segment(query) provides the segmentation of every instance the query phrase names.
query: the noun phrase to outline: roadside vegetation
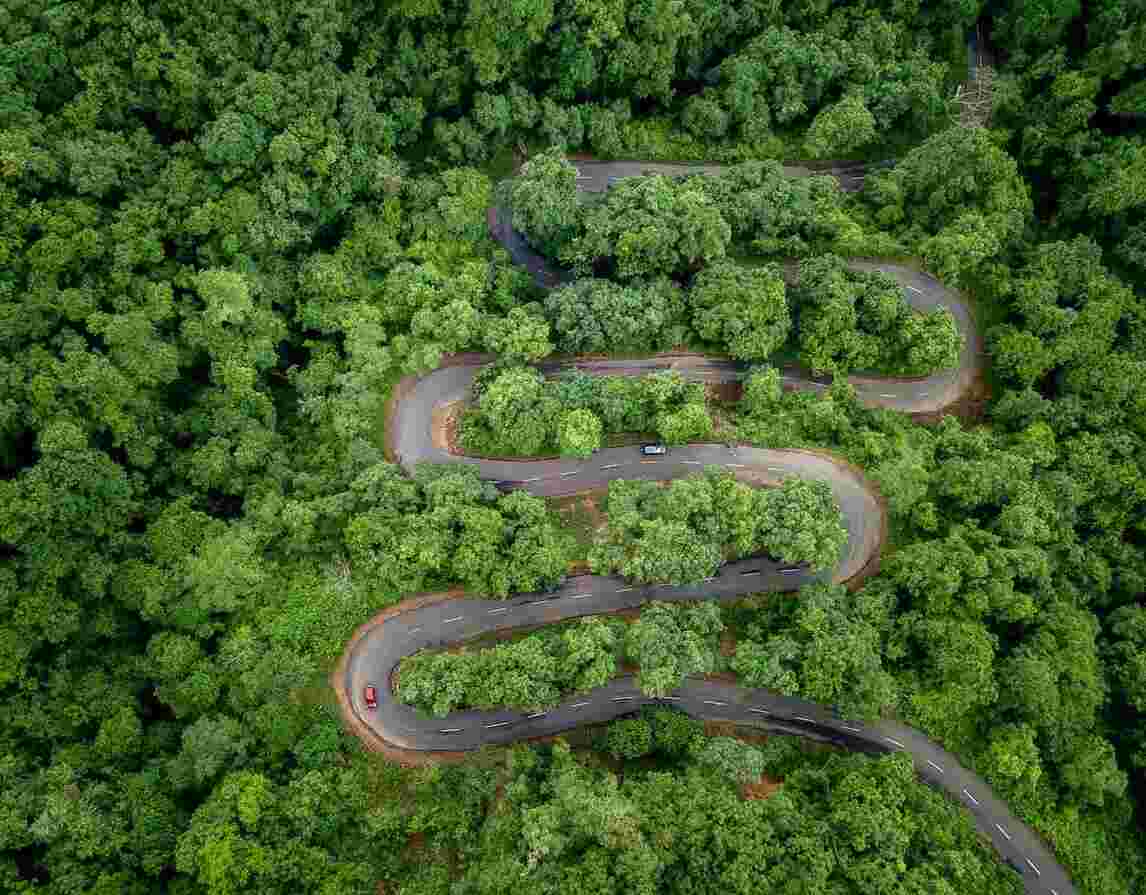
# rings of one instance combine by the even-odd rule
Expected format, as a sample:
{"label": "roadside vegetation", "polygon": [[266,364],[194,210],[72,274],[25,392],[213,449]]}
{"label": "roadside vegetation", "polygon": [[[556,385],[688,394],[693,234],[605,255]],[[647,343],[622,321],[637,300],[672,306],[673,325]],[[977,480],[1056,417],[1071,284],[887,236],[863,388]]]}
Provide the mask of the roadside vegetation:
{"label": "roadside vegetation", "polygon": [[[916,780],[908,757],[803,751],[791,738],[773,737],[758,748],[727,736],[706,737],[700,723],[663,709],[638,718],[614,721],[601,738],[604,747],[622,758],[622,774],[559,743],[540,747],[514,746],[507,759],[487,767],[448,768],[421,778],[410,796],[440,806],[433,816],[453,833],[452,847],[473,849],[475,857],[459,869],[461,884],[504,893],[529,881],[550,892],[565,892],[584,884],[587,873],[602,892],[658,892],[717,891],[740,894],[783,890],[795,880],[810,891],[863,891],[877,895],[928,889],[956,872],[969,891],[991,895],[1021,895],[1020,877],[999,862],[972,830],[968,817],[942,795]],[[413,861],[402,879],[407,891],[440,891],[451,875],[439,862]],[[749,797],[765,773],[783,786],[767,798]],[[489,791],[499,783],[505,792],[489,810],[470,793]],[[382,809],[387,818],[398,814],[392,797]]]}
{"label": "roadside vegetation", "polygon": [[[502,189],[501,200],[512,207],[514,224],[539,249],[585,276],[599,274],[549,292],[543,308],[564,353],[665,350],[683,344],[712,348],[741,360],[764,361],[786,349],[814,372],[870,372],[888,375],[920,376],[956,366],[961,340],[951,313],[942,307],[925,314],[911,310],[901,286],[885,274],[849,270],[839,254],[904,254],[906,243],[878,234],[866,237],[859,221],[871,211],[850,212],[833,177],[792,178],[776,163],[743,163],[718,177],[699,175],[671,178],[660,175],[624,178],[591,205],[577,201],[575,167],[555,150],[530,159]],[[902,225],[903,234],[917,241],[926,221],[905,220],[901,181],[873,178],[872,200],[879,223]],[[739,263],[729,256],[750,260],[802,258],[798,286],[789,290],[779,263]],[[926,251],[937,258],[952,238],[945,234],[928,240]],[[973,151],[973,147],[942,146],[931,153]],[[990,216],[990,226],[1012,226],[1000,213]],[[926,190],[929,186],[908,181],[908,189]]]}
{"label": "roadside vegetation", "polygon": [[832,568],[838,561],[847,537],[839,507],[826,482],[790,479],[775,487],[755,488],[737,480],[725,467],[708,467],[703,475],[675,479],[666,485],[638,480],[611,481],[603,509],[608,513],[607,527],[591,549],[588,561],[593,572],[618,574],[635,581],[677,584],[694,583],[716,574],[721,563],[751,555],[766,554],[788,564],[806,563],[813,569]]}
{"label": "roadside vegetation", "polygon": [[465,451],[476,454],[531,456],[550,454],[585,458],[601,447],[608,435],[649,433],[671,446],[704,439],[712,435],[713,425],[702,383],[688,381],[673,370],[640,377],[590,375],[576,371],[548,378],[532,367],[488,367],[475,381],[473,404],[466,409],[459,423],[459,444]]}
{"label": "roadside vegetation", "polygon": [[547,628],[498,645],[468,651],[424,651],[404,659],[398,667],[397,699],[438,717],[460,708],[515,708],[534,711],[552,707],[566,696],[600,687],[620,673],[622,661],[639,665],[638,684],[647,695],[662,696],[680,686],[686,676],[717,670],[717,639],[723,628],[719,607],[712,603],[676,604],[655,602],[644,605],[639,618],[631,624],[611,616],[592,616],[552,629]]}
{"label": "roadside vegetation", "polygon": [[[481,0],[16,3],[0,16],[0,810],[0,889],[26,895],[340,895],[544,892],[940,891],[1016,893],[1019,879],[976,843],[963,817],[892,760],[849,755],[763,767],[785,786],[768,800],[746,800],[730,782],[761,765],[715,737],[707,765],[688,767],[631,724],[613,737],[612,755],[573,762],[558,745],[478,755],[461,768],[404,769],[367,755],[341,725],[325,677],[357,625],[414,592],[458,586],[489,595],[547,586],[564,573],[568,548],[541,500],[493,491],[463,470],[405,473],[386,461],[385,405],[400,377],[430,371],[450,352],[491,351],[514,370],[557,351],[632,352],[697,341],[759,366],[729,422],[747,443],[833,449],[880,483],[896,548],[857,595],[820,591],[721,616],[739,634],[742,676],[863,712],[890,711],[940,739],[1049,839],[1084,895],[1124,895],[1146,887],[1146,612],[1146,27],[1141,0],[1046,4],[790,2],[492,3]],[[800,349],[803,305],[771,265],[794,257],[836,289],[810,352],[818,366],[877,363],[914,371],[952,356],[947,325],[913,318],[817,256],[911,256],[985,310],[993,394],[940,421],[860,407],[842,379],[821,394],[783,392],[768,359]],[[597,398],[540,414],[549,387],[518,376],[503,390],[532,422],[494,416],[501,447],[520,426],[533,450],[582,453],[614,429]],[[557,156],[583,152],[605,157],[754,161],[723,178],[625,180],[599,203],[576,203],[576,175]],[[547,294],[488,237],[488,211],[504,192],[536,245],[602,281]],[[624,393],[625,430],[687,440],[711,418],[688,387],[669,383],[665,403]],[[966,78],[966,33],[978,24],[995,64],[989,128],[956,128],[955,86]],[[866,172],[861,192],[843,196],[829,177],[785,178],[773,159],[894,161]],[[492,182],[528,159],[530,177],[506,188]],[[620,781],[594,765],[634,754]]]}

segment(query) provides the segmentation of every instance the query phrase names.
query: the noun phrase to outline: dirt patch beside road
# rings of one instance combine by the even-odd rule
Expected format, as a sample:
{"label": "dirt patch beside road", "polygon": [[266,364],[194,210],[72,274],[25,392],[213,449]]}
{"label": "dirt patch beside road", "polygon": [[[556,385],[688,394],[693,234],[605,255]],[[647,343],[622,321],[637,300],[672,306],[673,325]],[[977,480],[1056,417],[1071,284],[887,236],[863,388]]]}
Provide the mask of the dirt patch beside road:
{"label": "dirt patch beside road", "polygon": [[466,402],[462,401],[455,401],[435,407],[432,412],[431,443],[435,448],[448,451],[455,454],[463,453],[458,445],[458,433],[461,415],[464,411]]}

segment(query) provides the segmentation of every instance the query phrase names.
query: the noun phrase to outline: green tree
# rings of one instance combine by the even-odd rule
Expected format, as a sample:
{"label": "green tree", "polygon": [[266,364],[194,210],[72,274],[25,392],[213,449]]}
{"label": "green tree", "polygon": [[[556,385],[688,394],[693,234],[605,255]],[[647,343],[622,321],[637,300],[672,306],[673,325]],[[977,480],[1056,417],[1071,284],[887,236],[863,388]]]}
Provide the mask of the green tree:
{"label": "green tree", "polygon": [[515,451],[525,455],[537,454],[550,443],[554,429],[554,423],[558,408],[545,394],[542,377],[533,370],[518,368],[504,371],[486,388],[478,402],[483,424],[487,426],[498,444],[511,445]]}
{"label": "green tree", "polygon": [[684,302],[681,289],[666,278],[647,283],[622,286],[595,277],[550,291],[545,300],[545,313],[557,334],[559,349],[570,354],[606,352],[644,352],[667,349],[683,339]]}
{"label": "green tree", "polygon": [[613,264],[617,276],[624,280],[686,273],[723,257],[731,238],[731,229],[716,206],[699,186],[691,182],[677,183],[663,176],[627,178],[608,191],[603,202],[590,207],[584,214],[584,232],[560,253],[562,260],[569,262],[580,272],[588,272],[599,258]]}
{"label": "green tree", "polygon": [[651,726],[647,720],[640,718],[618,720],[611,723],[606,736],[606,748],[615,758],[634,759],[642,757],[650,753],[653,747],[653,736]]}
{"label": "green tree", "polygon": [[748,638],[739,641],[731,666],[748,686],[772,688],[825,704],[837,705],[847,717],[875,719],[896,702],[897,688],[889,672],[882,667],[883,643],[890,621],[890,606],[880,595],[863,592],[855,598],[841,586],[813,585],[802,588],[797,599],[787,602],[767,624],[751,625]]}
{"label": "green tree", "polygon": [[693,325],[702,338],[721,344],[734,357],[746,360],[762,360],[774,353],[787,339],[790,323],[784,284],[777,266],[747,268],[731,262],[721,262],[707,267],[698,274],[689,293],[689,301],[693,315]]}
{"label": "green tree", "polygon": [[810,124],[804,141],[804,150],[810,158],[829,158],[843,156],[873,141],[876,136],[876,120],[865,104],[864,99],[859,93],[848,93],[838,103],[823,107]]}
{"label": "green tree", "polygon": [[744,784],[758,781],[764,770],[764,758],[759,750],[741,741],[731,737],[712,737],[697,755],[698,763],[709,766],[726,778],[737,784]]}
{"label": "green tree", "polygon": [[907,304],[902,287],[891,277],[882,273],[850,270],[842,259],[834,256],[821,256],[802,263],[796,297],[799,310],[798,336],[802,358],[813,370],[831,370],[843,373],[856,369],[903,375],[922,375],[957,365],[962,340],[951,314],[942,307],[922,315]]}
{"label": "green tree", "polygon": [[576,170],[565,158],[562,151],[556,148],[531,157],[522,167],[520,174],[509,182],[506,195],[512,209],[514,227],[526,235],[538,249],[550,255],[557,255],[580,231],[582,212],[576,196]]}
{"label": "green tree", "polygon": [[881,225],[893,227],[909,242],[921,244],[934,259],[942,258],[943,272],[957,278],[980,267],[984,261],[1022,236],[1033,208],[1028,187],[1019,174],[1015,162],[990,139],[986,129],[951,127],[933,136],[900,160],[890,172],[865,179],[864,198],[871,204]]}
{"label": "green tree", "polygon": [[559,420],[557,440],[562,456],[588,457],[602,445],[602,425],[600,420],[592,411],[585,409],[576,409],[565,412]]}
{"label": "green tree", "polygon": [[758,533],[759,541],[769,553],[789,562],[807,562],[814,568],[829,568],[837,563],[842,549],[847,540],[847,532],[841,523],[840,511],[829,486],[825,482],[789,478],[780,487],[757,491]]}
{"label": "green tree", "polygon": [[710,672],[715,666],[716,640],[723,627],[718,607],[704,603],[689,607],[653,602],[644,607],[637,622],[627,628],[625,639],[625,653],[627,658],[639,665],[638,682],[642,691],[651,696],[663,696],[680,686],[685,676]]}
{"label": "green tree", "polygon": [[698,403],[689,403],[674,411],[664,410],[656,416],[656,429],[664,443],[672,445],[681,445],[693,441],[701,440],[712,434],[713,422],[706,406]]}
{"label": "green tree", "polygon": [[550,330],[547,320],[523,307],[514,307],[503,317],[492,317],[488,319],[485,340],[487,347],[506,361],[512,363],[524,363],[541,359],[553,352],[553,346],[549,340]]}

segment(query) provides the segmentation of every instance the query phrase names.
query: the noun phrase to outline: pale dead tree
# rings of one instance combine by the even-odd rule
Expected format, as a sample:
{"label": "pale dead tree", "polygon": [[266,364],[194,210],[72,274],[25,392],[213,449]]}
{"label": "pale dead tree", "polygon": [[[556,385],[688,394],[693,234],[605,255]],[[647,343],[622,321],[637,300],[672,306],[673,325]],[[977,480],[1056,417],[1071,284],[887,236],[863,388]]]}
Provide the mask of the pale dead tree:
{"label": "pale dead tree", "polygon": [[952,100],[959,108],[958,118],[960,126],[969,127],[986,127],[990,119],[992,108],[993,67],[986,66],[976,67],[974,78],[963,84],[959,85]]}
{"label": "pale dead tree", "polygon": [[977,28],[976,52],[974,64],[967,80],[957,88],[953,101],[959,107],[958,122],[962,127],[986,127],[990,119],[992,108],[992,92],[994,71],[992,66],[993,56],[986,47],[981,29]]}

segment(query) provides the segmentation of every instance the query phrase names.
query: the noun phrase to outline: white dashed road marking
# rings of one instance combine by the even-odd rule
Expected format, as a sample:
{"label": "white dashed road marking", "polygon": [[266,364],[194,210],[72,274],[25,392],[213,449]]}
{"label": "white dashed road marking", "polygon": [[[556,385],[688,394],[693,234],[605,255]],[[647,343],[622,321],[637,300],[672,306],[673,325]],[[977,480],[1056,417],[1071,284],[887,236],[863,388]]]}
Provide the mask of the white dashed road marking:
{"label": "white dashed road marking", "polygon": [[794,719],[802,722],[815,724],[818,723],[816,720],[805,716],[794,716]]}
{"label": "white dashed road marking", "polygon": [[720,701],[710,700],[703,700],[704,704],[708,705],[719,706],[725,706],[728,704]]}
{"label": "white dashed road marking", "polygon": [[634,590],[634,587],[629,586],[631,587],[619,588],[617,592],[626,592]]}
{"label": "white dashed road marking", "polygon": [[761,570],[750,570],[741,572],[742,577],[743,576],[757,575],[761,574]]}
{"label": "white dashed road marking", "polygon": [[963,788],[962,793],[972,804],[977,806],[981,803],[967,790]]}
{"label": "white dashed road marking", "polygon": [[448,728],[446,729],[440,729],[439,732],[441,734],[446,734],[462,732],[464,728]]}
{"label": "white dashed road marking", "polygon": [[568,708],[578,708],[590,705],[590,702],[584,701],[586,702],[580,702],[572,705]]}
{"label": "white dashed road marking", "polygon": [[840,726],[846,730],[852,732],[860,732],[861,728],[844,724]]}
{"label": "white dashed road marking", "polygon": [[695,460],[683,460],[682,463],[690,465],[701,465],[701,461]]}
{"label": "white dashed road marking", "polygon": [[995,826],[1006,839],[1010,841],[1012,837],[1006,829],[996,822]]}
{"label": "white dashed road marking", "polygon": [[509,607],[504,607],[498,608],[488,610],[487,614],[496,614],[503,613],[509,611]]}
{"label": "white dashed road marking", "polygon": [[608,465],[604,465],[600,467],[603,470],[613,469],[621,466],[621,464],[610,464]]}
{"label": "white dashed road marking", "polygon": [[491,729],[503,727],[508,725],[511,723],[508,721],[502,721],[484,725],[485,729]]}
{"label": "white dashed road marking", "polygon": [[1041,876],[1041,871],[1039,867],[1030,859],[1026,857],[1026,862],[1034,871],[1037,876]]}
{"label": "white dashed road marking", "polygon": [[448,624],[462,620],[465,616],[458,616],[443,620],[442,624]]}
{"label": "white dashed road marking", "polygon": [[679,696],[664,696],[663,699],[667,700],[678,701],[683,698]]}
{"label": "white dashed road marking", "polygon": [[615,702],[626,701],[636,698],[632,696],[624,696],[622,697],[613,697],[611,701]]}
{"label": "white dashed road marking", "polygon": [[414,634],[419,631],[423,629],[419,626],[417,627],[411,628],[409,632],[410,634]]}
{"label": "white dashed road marking", "polygon": [[543,717],[549,713],[546,711],[539,711],[541,712],[532,713],[526,716],[527,719],[534,719],[538,718]]}
{"label": "white dashed road marking", "polygon": [[750,707],[748,710],[749,712],[761,714],[766,715],[771,714],[766,710],[759,708]]}
{"label": "white dashed road marking", "polygon": [[883,738],[887,741],[900,748],[905,748],[904,744],[890,737],[884,736]]}
{"label": "white dashed road marking", "polygon": [[560,473],[560,477],[566,477],[576,475],[578,474],[578,471],[573,471],[564,472]]}
{"label": "white dashed road marking", "polygon": [[915,292],[919,294],[922,294],[922,290],[917,288],[918,287],[911,286],[907,286],[906,288],[911,291]]}
{"label": "white dashed road marking", "polygon": [[896,396],[897,395],[885,393],[881,393],[879,397],[888,398],[895,398]]}
{"label": "white dashed road marking", "polygon": [[592,594],[586,593],[576,594],[571,596],[570,599],[575,600],[584,599],[592,596]]}
{"label": "white dashed road marking", "polygon": [[945,773],[944,769],[940,766],[934,762],[930,760],[926,760],[926,763],[931,767],[940,773]]}
{"label": "white dashed road marking", "polygon": [[540,481],[540,477],[533,477],[523,480],[522,479],[523,483],[531,483],[535,482]]}

